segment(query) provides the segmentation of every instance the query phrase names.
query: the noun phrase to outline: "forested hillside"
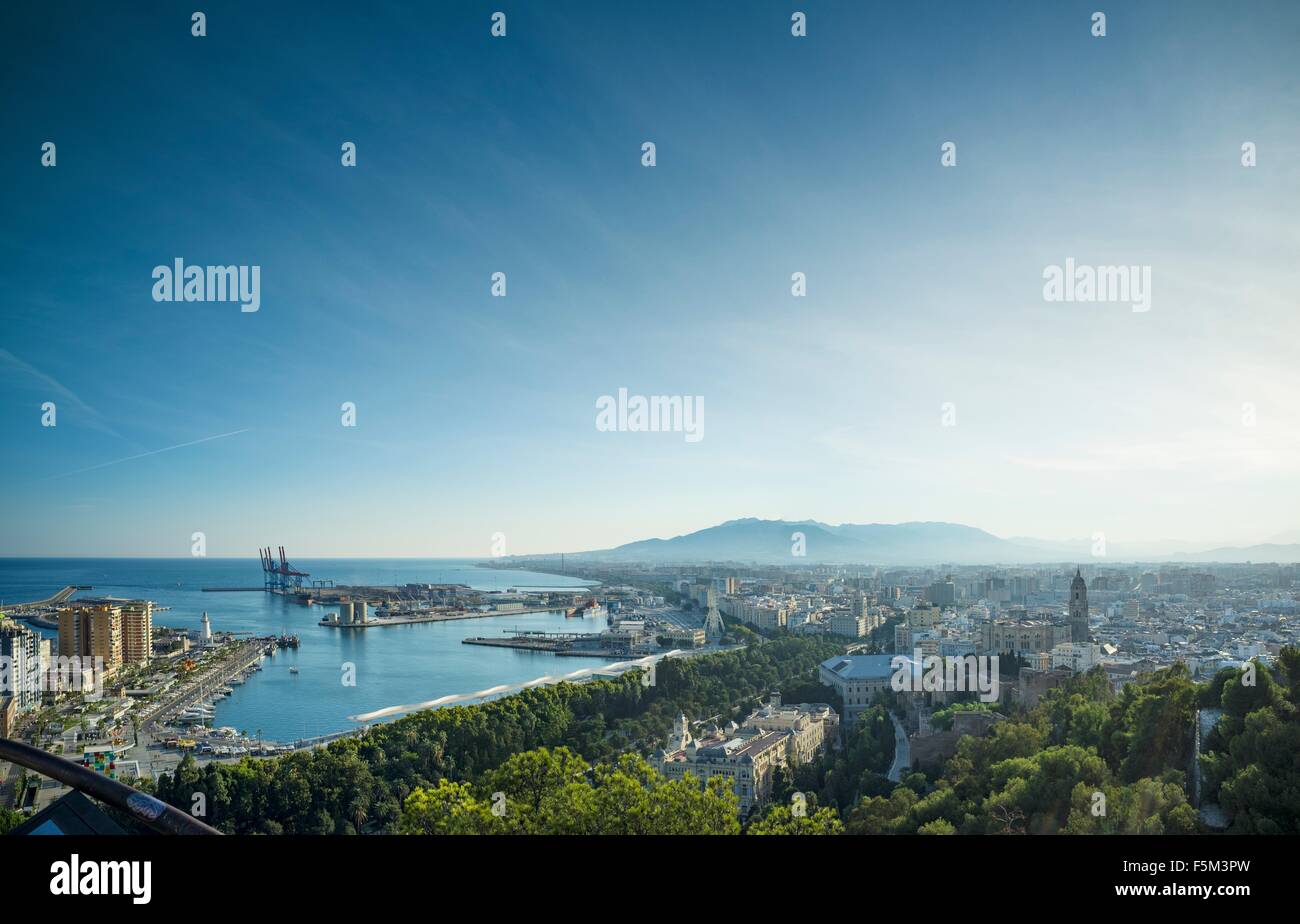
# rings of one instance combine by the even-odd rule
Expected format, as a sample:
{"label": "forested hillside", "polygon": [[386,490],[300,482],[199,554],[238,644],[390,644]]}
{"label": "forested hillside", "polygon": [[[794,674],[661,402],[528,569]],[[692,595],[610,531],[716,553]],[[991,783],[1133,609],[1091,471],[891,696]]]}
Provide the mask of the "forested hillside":
{"label": "forested hillside", "polygon": [[1095,669],[1048,693],[1033,710],[1008,709],[988,736],[961,738],[955,755],[938,766],[907,773],[897,785],[883,777],[895,754],[890,700],[885,696],[847,732],[844,747],[792,771],[779,770],[771,803],[748,819],[737,819],[735,795],[718,786],[664,780],[643,756],[661,742],[678,713],[719,722],[742,718],[769,690],[782,689],[788,701],[834,699],[815,679],[815,666],[841,649],[821,640],[780,638],[725,654],[660,663],[654,686],[642,686],[640,673],[589,683],[536,688],[487,703],[421,712],[314,752],[200,768],[190,760],[157,783],[158,795],[188,810],[195,792],[206,794],[210,822],[230,833],[633,833],[758,834],[1150,834],[1199,832],[1203,827],[1188,797],[1197,707],[1222,707],[1223,717],[1202,745],[1204,800],[1221,802],[1234,833],[1300,833],[1300,652],[1288,647],[1272,670],[1255,663],[1197,685],[1180,664],[1113,692],[1103,671]]}
{"label": "forested hillside", "polygon": [[791,681],[806,682],[819,662],[843,651],[842,646],[815,639],[783,638],[716,655],[660,661],[653,686],[644,686],[639,670],[614,679],[539,687],[480,704],[424,711],[371,729],[366,735],[335,742],[324,748],[269,760],[247,759],[235,765],[210,764],[201,768],[189,758],[172,775],[162,774],[155,788],[161,798],[189,811],[196,791],[205,793],[208,822],[226,832],[318,834],[395,831],[404,800],[419,787],[433,787],[442,782],[476,782],[514,756],[539,748],[564,748],[591,763],[627,752],[647,751],[666,736],[673,720],[682,712],[694,718],[740,719],[767,693]]}

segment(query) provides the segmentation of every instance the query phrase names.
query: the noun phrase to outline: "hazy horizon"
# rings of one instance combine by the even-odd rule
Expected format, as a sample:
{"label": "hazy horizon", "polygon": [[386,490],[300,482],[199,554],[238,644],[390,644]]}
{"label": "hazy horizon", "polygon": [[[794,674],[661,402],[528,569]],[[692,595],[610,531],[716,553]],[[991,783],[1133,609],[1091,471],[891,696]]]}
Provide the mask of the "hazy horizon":
{"label": "hazy horizon", "polygon": [[[395,8],[315,10],[294,4],[209,10],[206,38],[152,9],[58,5],[0,10],[9,119],[0,164],[10,181],[0,256],[6,286],[0,342],[1,556],[186,558],[199,531],[209,556],[241,558],[263,545],[285,546],[291,558],[489,558],[500,535],[505,555],[558,554],[684,534],[740,517],[850,523],[933,521],[966,524],[1000,537],[1249,546],[1300,528],[1300,368],[1296,364],[1300,173],[1300,5],[1260,2],[1243,18],[1209,2],[1151,2],[1110,12],[1106,37],[1089,35],[1090,6],[1021,2],[809,9],[807,37],[791,38],[789,4],[756,3],[740,17],[681,3],[631,10],[578,2],[509,10],[509,35],[491,38],[488,7],[446,9],[416,23]],[[260,305],[153,300],[153,269],[175,261],[260,266]],[[1151,268],[1150,305],[1045,301],[1044,269],[1067,262]],[[601,431],[596,402],[623,387],[635,395],[700,397],[703,434]],[[508,274],[507,297],[490,294],[494,272]],[[57,142],[57,166],[41,166],[44,142]],[[341,165],[340,145],[356,143],[356,167]],[[957,144],[956,166],[941,166],[941,144]],[[1244,142],[1258,145],[1258,166],[1242,166]],[[57,426],[42,426],[43,403],[57,404]],[[806,273],[807,296],[792,296],[794,272]],[[656,166],[641,165],[645,141],[656,144]]]}
{"label": "hazy horizon", "polygon": [[[1194,554],[1208,552],[1218,548],[1300,544],[1300,529],[1263,538],[1255,542],[1206,544],[1189,539],[1121,540],[1117,544],[1124,551],[1119,554],[1093,555],[1079,560],[1099,567],[1108,564],[1167,562],[1174,564],[1202,564],[1206,563],[1177,559],[1177,553]],[[606,547],[562,548],[517,552],[508,550],[498,555],[493,550],[477,555],[462,553],[430,555],[376,554],[353,554],[334,551],[320,552],[287,548],[286,555],[289,560],[428,560],[477,562],[526,557],[559,557],[563,555],[581,555],[644,540],[668,540],[732,522],[759,519],[752,517],[737,517],[679,533],[657,536],[643,535]],[[29,555],[0,554],[0,559],[191,559],[197,557],[191,552],[182,554],[136,553],[127,554],[71,553]],[[1010,542],[1031,541],[1063,545],[1067,543],[1077,544],[1075,551],[1082,553],[1093,541],[1093,537],[1072,537],[1062,540],[1025,536],[1000,536],[990,533],[995,538]],[[904,521],[898,524],[831,522],[802,519],[796,520],[772,518],[792,524],[816,522],[829,527],[856,525],[902,525],[926,522],[980,529],[969,524],[947,523],[943,521]],[[865,561],[846,559],[841,564],[860,564],[888,567],[915,567],[915,562]],[[254,555],[204,554],[197,558],[236,561],[255,561]],[[1162,547],[1167,550],[1151,552],[1147,558],[1127,551],[1132,548],[1157,549]],[[1025,565],[1052,564],[1059,560],[1044,558],[1017,562]],[[821,561],[803,561],[792,557],[791,566],[814,566],[826,563]],[[1015,559],[984,561],[967,564],[1011,564]],[[1076,560],[1064,554],[1060,562]],[[736,561],[748,560],[743,554]]]}

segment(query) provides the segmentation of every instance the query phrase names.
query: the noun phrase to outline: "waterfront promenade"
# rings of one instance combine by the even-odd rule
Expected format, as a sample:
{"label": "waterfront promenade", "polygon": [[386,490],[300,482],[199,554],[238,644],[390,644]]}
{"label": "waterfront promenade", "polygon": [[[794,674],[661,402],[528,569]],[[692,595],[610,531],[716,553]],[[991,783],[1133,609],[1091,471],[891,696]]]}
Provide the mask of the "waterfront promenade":
{"label": "waterfront promenade", "polygon": [[142,730],[151,730],[154,726],[166,723],[186,709],[212,696],[213,691],[238,675],[246,671],[265,657],[270,640],[265,638],[258,638],[240,642],[237,650],[217,663],[203,669],[182,681],[178,688],[157,703],[147,705],[142,709],[139,717]]}
{"label": "waterfront promenade", "polygon": [[897,783],[901,781],[903,773],[910,768],[910,744],[906,730],[896,715],[891,710],[890,715],[895,731],[895,755],[887,774],[887,779],[891,782]]}

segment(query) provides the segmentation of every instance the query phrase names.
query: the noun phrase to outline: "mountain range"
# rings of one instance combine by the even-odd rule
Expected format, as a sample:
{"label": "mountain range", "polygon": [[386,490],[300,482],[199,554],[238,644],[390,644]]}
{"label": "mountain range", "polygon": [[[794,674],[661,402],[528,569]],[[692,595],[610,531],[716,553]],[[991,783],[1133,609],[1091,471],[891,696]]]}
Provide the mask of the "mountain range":
{"label": "mountain range", "polygon": [[[671,538],[639,540],[608,549],[566,553],[572,559],[611,562],[682,563],[717,561],[751,562],[766,564],[833,563],[891,565],[972,564],[1021,564],[1093,560],[1092,539],[1053,541],[1025,537],[1001,538],[978,528],[947,522],[921,522],[832,525],[811,520],[795,521],[741,518]],[[1108,543],[1104,558],[1117,561],[1227,562],[1300,562],[1300,535],[1293,532],[1274,537],[1277,541],[1242,547],[1202,548],[1185,541]],[[797,555],[801,535],[803,556]]]}

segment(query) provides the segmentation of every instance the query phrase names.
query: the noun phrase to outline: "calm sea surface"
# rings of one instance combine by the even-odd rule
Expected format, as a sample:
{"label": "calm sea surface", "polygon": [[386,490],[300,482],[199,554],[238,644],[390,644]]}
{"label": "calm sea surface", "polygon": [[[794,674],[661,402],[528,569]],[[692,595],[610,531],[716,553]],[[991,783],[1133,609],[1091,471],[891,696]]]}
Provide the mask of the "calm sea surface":
{"label": "calm sea surface", "polygon": [[[500,635],[502,630],[597,631],[605,628],[605,619],[566,619],[562,613],[541,613],[342,632],[316,624],[333,607],[308,607],[265,592],[203,593],[201,587],[261,586],[261,564],[255,559],[0,559],[0,604],[41,599],[72,583],[94,585],[77,596],[114,596],[150,599],[170,609],[155,616],[155,625],[197,629],[205,609],[215,630],[267,635],[294,634],[301,638],[300,649],[280,651],[229,698],[218,701],[214,726],[227,725],[282,741],[356,728],[348,717],[395,705],[414,703],[601,665],[605,659],[561,658],[548,654],[460,644],[463,637]],[[482,590],[582,587],[580,580],[559,575],[477,568],[471,561],[439,559],[294,560],[294,565],[315,577],[345,584],[462,583]],[[343,663],[355,664],[356,686],[344,686],[341,681]]]}

